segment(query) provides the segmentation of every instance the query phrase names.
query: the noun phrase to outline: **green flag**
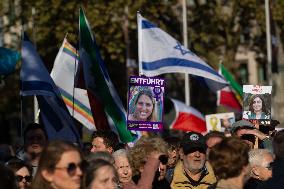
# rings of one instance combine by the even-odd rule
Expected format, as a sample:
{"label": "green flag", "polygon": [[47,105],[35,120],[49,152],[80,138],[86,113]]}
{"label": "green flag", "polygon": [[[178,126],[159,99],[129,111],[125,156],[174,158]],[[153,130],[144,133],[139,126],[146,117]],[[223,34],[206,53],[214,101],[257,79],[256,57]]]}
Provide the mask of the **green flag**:
{"label": "green flag", "polygon": [[104,110],[113,122],[117,131],[122,142],[132,142],[135,138],[129,130],[127,130],[126,119],[126,114],[120,99],[110,79],[106,69],[103,61],[100,55],[99,50],[94,37],[89,26],[88,20],[86,18],[82,9],[80,9],[79,22],[80,41],[79,50],[79,54],[80,60],[83,64],[83,68],[85,83],[87,90],[95,95],[101,101],[104,106]]}
{"label": "green flag", "polygon": [[240,97],[241,100],[243,96],[243,91],[241,86],[235,81],[233,77],[227,69],[221,64],[220,66],[221,72],[221,73],[229,83],[231,87],[234,91],[234,93],[237,95],[238,101]]}

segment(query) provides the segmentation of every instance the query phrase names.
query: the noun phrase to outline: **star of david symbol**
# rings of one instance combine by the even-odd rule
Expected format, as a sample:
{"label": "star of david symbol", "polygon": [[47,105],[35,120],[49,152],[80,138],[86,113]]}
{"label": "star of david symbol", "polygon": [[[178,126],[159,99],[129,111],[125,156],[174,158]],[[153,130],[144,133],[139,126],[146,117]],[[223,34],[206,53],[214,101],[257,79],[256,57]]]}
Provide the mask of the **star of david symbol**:
{"label": "star of david symbol", "polygon": [[177,42],[177,45],[173,48],[179,50],[180,51],[182,55],[189,54],[193,55],[194,56],[196,55],[189,50],[184,48],[181,44],[182,43]]}

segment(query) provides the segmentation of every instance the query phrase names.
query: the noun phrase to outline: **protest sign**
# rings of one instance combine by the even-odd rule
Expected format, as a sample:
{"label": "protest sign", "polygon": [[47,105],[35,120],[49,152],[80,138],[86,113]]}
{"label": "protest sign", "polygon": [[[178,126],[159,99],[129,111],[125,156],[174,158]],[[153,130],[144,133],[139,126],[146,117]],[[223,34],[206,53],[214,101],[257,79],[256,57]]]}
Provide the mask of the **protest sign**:
{"label": "protest sign", "polygon": [[272,86],[268,86],[250,85],[244,85],[243,88],[244,95],[243,96],[243,103],[244,101],[243,109],[244,107],[243,114],[243,118],[251,121],[258,120],[260,124],[265,125],[270,124],[271,114],[271,96]]}
{"label": "protest sign", "polygon": [[207,115],[205,116],[206,122],[207,132],[212,131],[219,131],[223,132],[227,131],[229,132],[233,123],[235,122],[235,116],[233,112],[228,112],[230,113],[225,113],[213,114]]}
{"label": "protest sign", "polygon": [[165,80],[160,78],[153,77],[149,77],[131,76],[129,79],[128,104],[127,125],[129,130],[151,130],[158,131],[163,129],[162,122],[163,111],[164,105],[164,92]]}

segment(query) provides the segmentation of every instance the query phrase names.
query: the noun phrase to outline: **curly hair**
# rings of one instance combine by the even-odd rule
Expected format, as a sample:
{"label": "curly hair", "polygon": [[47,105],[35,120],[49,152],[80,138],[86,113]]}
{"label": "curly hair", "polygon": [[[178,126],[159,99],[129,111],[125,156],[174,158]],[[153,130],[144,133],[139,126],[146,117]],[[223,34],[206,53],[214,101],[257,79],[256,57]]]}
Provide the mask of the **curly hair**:
{"label": "curly hair", "polygon": [[209,161],[212,166],[213,169],[215,174],[218,179],[226,179],[236,177],[240,175],[242,171],[244,166],[248,165],[249,161],[248,152],[249,152],[249,148],[247,144],[245,142],[238,138],[234,137],[228,137],[230,138],[226,138],[212,148],[209,154]]}
{"label": "curly hair", "polygon": [[254,112],[253,106],[253,102],[256,97],[257,99],[257,97],[261,99],[262,103],[262,112],[264,112],[266,114],[270,114],[270,113],[267,107],[266,103],[262,94],[255,94],[250,97],[249,106],[249,111]]}
{"label": "curly hair", "polygon": [[134,146],[135,147],[131,148],[128,154],[128,156],[129,162],[132,168],[133,174],[134,175],[139,175],[140,173],[139,169],[145,165],[147,156],[153,152],[158,152],[162,153],[167,154],[168,146],[167,144],[162,138],[158,137],[150,137],[142,136],[137,142]]}

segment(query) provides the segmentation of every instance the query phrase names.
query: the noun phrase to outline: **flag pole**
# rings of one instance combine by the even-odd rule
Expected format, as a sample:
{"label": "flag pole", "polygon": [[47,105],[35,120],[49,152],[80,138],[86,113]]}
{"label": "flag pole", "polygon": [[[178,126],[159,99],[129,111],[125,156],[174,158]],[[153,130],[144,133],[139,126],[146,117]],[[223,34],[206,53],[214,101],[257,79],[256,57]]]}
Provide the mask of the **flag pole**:
{"label": "flag pole", "polygon": [[[188,37],[187,30],[187,11],[186,0],[182,0],[182,11],[183,9],[182,13],[183,27],[183,39],[184,47],[187,48],[188,48],[188,42],[187,35]],[[190,88],[189,83],[190,85],[190,79],[188,74],[186,72],[185,74],[185,101],[186,105],[190,106]]]}
{"label": "flag pole", "polygon": [[137,11],[137,18],[138,34],[138,56],[139,72],[139,76],[143,75],[142,74],[142,35],[141,31],[142,31],[141,25],[140,21],[141,23],[141,18],[140,13],[141,12]]}
{"label": "flag pole", "polygon": [[[33,96],[34,106],[34,121],[35,123],[39,123],[38,114],[39,109],[38,104],[38,102],[36,96]],[[36,11],[35,7],[32,7],[32,19],[33,31],[32,29],[33,38],[35,49],[37,48],[36,45],[36,35],[35,26],[34,28],[35,24],[34,17],[36,13]]]}
{"label": "flag pole", "polygon": [[271,44],[271,39],[270,22],[270,18],[269,3],[270,5],[269,0],[265,0],[265,10],[266,26],[266,35],[267,51],[267,76],[268,84],[271,85],[272,85],[272,69],[271,71],[272,63]]}

